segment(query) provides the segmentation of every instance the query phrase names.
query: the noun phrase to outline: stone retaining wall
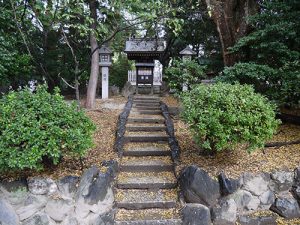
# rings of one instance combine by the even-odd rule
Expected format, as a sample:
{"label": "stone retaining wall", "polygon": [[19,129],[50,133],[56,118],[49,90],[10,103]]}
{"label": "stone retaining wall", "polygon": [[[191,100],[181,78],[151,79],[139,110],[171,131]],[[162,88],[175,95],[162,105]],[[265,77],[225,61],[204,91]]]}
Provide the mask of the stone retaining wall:
{"label": "stone retaining wall", "polygon": [[[299,206],[300,198],[300,167],[292,171],[278,171],[271,173],[263,173],[257,174],[243,173],[238,180],[228,179],[221,173],[217,179],[212,178],[203,170],[195,166],[189,166],[180,174],[179,182],[184,199],[187,203],[182,212],[184,224],[194,225],[199,225],[199,218],[204,218],[202,224],[211,224],[211,220],[216,225],[227,224],[225,225],[235,224],[237,220],[241,225],[252,224],[276,224],[276,217],[280,216],[287,219],[300,218],[300,210]],[[252,214],[256,212],[265,212],[256,217]]]}
{"label": "stone retaining wall", "polygon": [[117,168],[116,162],[112,161],[102,163],[104,167],[100,170],[94,166],[84,172],[81,177],[69,176],[63,178],[56,181],[48,178],[31,178],[26,181],[0,182],[0,225],[55,225],[59,224],[64,225],[98,225],[109,224],[113,225],[114,212],[113,208],[114,198],[111,184]]}

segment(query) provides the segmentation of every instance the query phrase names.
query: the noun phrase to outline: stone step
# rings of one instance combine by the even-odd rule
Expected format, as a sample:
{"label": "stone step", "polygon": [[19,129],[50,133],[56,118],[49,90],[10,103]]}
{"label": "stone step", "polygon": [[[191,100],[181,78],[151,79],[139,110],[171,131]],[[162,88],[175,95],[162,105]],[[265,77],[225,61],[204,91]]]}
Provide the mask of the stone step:
{"label": "stone step", "polygon": [[139,115],[162,115],[162,114],[161,110],[138,110],[135,109],[131,110],[131,113]]}
{"label": "stone step", "polygon": [[174,166],[172,161],[170,157],[166,156],[159,157],[151,156],[153,157],[150,156],[146,157],[123,157],[121,163],[120,167],[120,171],[127,172],[157,172],[170,171],[174,171]]}
{"label": "stone step", "polygon": [[114,225],[182,225],[182,220],[180,219],[170,219],[166,220],[145,220],[127,221],[115,221]]}
{"label": "stone step", "polygon": [[166,127],[164,126],[139,126],[131,125],[127,125],[126,128],[127,131],[145,131],[149,132],[158,131],[166,131]]}
{"label": "stone step", "polygon": [[160,100],[156,100],[152,99],[148,100],[150,99],[135,99],[134,98],[133,103],[140,104],[138,103],[145,104],[143,103],[147,104],[149,103],[152,104],[160,104]]}
{"label": "stone step", "polygon": [[133,106],[136,107],[158,107],[161,105],[158,103],[133,103]]}
{"label": "stone step", "polygon": [[133,173],[127,172],[120,172],[118,175],[117,183],[117,187],[121,189],[171,189],[176,187],[177,185],[177,181],[173,172],[131,172]]}
{"label": "stone step", "polygon": [[156,115],[142,114],[137,114],[133,112],[130,112],[129,117],[132,118],[147,118],[160,119],[164,119],[163,115],[161,114]]}
{"label": "stone step", "polygon": [[149,110],[150,112],[150,110],[154,111],[157,110],[161,110],[160,107],[156,106],[133,106],[132,109],[133,111],[138,110]]}
{"label": "stone step", "polygon": [[164,124],[165,120],[164,118],[154,118],[148,117],[140,118],[128,117],[127,122],[128,123],[151,123]]}
{"label": "stone step", "polygon": [[137,96],[132,99],[134,100],[143,100],[148,101],[146,100],[151,101],[160,101],[160,98],[156,97],[143,97]]}
{"label": "stone step", "polygon": [[169,137],[168,135],[164,134],[158,134],[152,133],[142,135],[144,134],[142,134],[136,133],[138,134],[133,134],[133,132],[130,132],[130,134],[125,134],[124,138],[126,142],[167,142]]}
{"label": "stone step", "polygon": [[140,156],[138,157],[147,156],[170,156],[171,154],[171,153],[170,149],[167,149],[159,147],[138,147],[134,148],[134,147],[132,148],[124,149],[124,151],[123,155],[126,156]]}
{"label": "stone step", "polygon": [[118,189],[116,195],[116,202],[118,208],[132,209],[139,210],[137,209],[159,208],[172,208],[176,207],[177,197],[177,190],[175,189],[169,190],[165,189],[153,190],[143,190],[133,189],[124,190]]}
{"label": "stone step", "polygon": [[178,213],[176,209],[153,209],[133,210],[119,209],[116,214],[115,219],[115,224],[120,225],[182,225],[182,222],[180,218],[179,211]]}

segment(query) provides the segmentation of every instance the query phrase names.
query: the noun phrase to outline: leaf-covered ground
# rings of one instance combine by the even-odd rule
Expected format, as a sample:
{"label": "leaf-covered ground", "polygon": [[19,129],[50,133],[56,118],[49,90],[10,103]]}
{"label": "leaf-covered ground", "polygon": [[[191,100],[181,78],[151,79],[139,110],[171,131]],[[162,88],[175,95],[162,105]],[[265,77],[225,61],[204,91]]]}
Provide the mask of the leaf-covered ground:
{"label": "leaf-covered ground", "polygon": [[[245,146],[241,145],[236,149],[232,151],[226,151],[218,153],[213,157],[200,154],[200,150],[195,143],[188,127],[181,119],[175,121],[174,125],[176,130],[176,135],[181,148],[181,164],[178,169],[179,172],[185,166],[194,164],[206,170],[210,175],[217,176],[222,170],[228,177],[237,178],[241,173],[246,171],[256,173],[263,171],[266,172],[270,172],[274,170],[280,170],[284,169],[288,170],[292,170],[300,165],[300,144],[285,146],[277,148],[266,148],[264,151],[260,149],[249,154],[245,149]],[[279,141],[283,141],[300,140],[300,126],[284,124],[280,126],[277,134],[273,137],[272,142]]]}

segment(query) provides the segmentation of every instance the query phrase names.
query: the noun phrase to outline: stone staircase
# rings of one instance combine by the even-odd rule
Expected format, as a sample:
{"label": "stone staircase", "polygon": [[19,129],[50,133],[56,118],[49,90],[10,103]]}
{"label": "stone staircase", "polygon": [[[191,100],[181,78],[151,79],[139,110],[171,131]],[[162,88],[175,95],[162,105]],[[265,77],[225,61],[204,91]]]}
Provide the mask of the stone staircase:
{"label": "stone staircase", "polygon": [[178,225],[182,224],[178,210],[177,181],[174,172],[174,165],[171,158],[171,152],[168,145],[168,136],[166,132],[165,120],[161,113],[159,101],[158,97],[139,96],[135,96],[132,108],[126,124],[125,143],[123,155],[120,164],[120,171],[117,178],[116,193],[116,200],[117,212],[115,218],[115,225]]}

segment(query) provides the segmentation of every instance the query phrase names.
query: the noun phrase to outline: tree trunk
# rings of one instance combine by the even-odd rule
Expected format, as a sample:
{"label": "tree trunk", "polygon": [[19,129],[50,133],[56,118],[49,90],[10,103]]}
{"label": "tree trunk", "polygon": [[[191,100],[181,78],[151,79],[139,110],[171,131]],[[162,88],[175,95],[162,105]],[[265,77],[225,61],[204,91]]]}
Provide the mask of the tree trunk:
{"label": "tree trunk", "polygon": [[226,66],[231,66],[239,60],[239,55],[235,53],[230,53],[229,48],[234,46],[240,38],[246,35],[249,31],[249,27],[247,21],[247,17],[255,14],[258,10],[258,6],[256,1],[254,0],[206,0],[207,6],[209,11],[211,11],[211,15],[216,25],[219,34],[222,47],[224,64]]}
{"label": "tree trunk", "polygon": [[94,108],[96,95],[97,84],[99,72],[99,54],[98,50],[94,50],[98,48],[98,45],[95,33],[96,31],[97,21],[96,0],[90,0],[89,4],[91,17],[94,21],[91,27],[94,31],[95,32],[91,32],[90,36],[91,54],[92,52],[91,61],[91,69],[89,81],[87,91],[86,104],[86,108],[90,109]]}

